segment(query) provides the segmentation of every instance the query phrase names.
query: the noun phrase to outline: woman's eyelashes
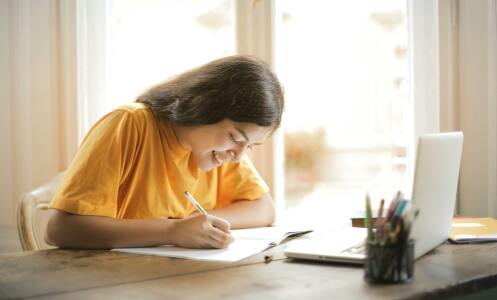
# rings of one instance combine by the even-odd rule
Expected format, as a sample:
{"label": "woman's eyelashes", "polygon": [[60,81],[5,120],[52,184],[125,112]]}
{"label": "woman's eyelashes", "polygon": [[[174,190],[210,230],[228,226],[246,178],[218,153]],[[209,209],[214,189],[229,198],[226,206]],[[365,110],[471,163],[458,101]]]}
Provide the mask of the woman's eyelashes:
{"label": "woman's eyelashes", "polygon": [[232,133],[231,135],[230,133],[230,138],[234,143],[239,144],[243,144],[244,142],[245,141],[237,140]]}
{"label": "woman's eyelashes", "polygon": [[[230,140],[237,145],[244,145],[246,144],[245,140],[240,140],[236,139],[234,135],[231,132],[230,134]],[[254,146],[254,145],[250,144],[252,145],[247,145],[247,149],[250,150],[252,150]]]}

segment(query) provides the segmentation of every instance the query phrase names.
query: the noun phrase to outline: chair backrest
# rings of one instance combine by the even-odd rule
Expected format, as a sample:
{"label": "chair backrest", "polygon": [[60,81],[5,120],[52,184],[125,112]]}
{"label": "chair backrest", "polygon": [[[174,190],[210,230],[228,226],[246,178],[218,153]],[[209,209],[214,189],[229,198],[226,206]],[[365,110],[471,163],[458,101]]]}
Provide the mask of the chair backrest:
{"label": "chair backrest", "polygon": [[57,189],[63,177],[64,172],[57,175],[46,184],[38,188],[23,195],[20,200],[17,206],[17,228],[20,241],[23,250],[27,251],[54,248],[45,242],[44,235],[48,220],[48,210],[49,204]]}

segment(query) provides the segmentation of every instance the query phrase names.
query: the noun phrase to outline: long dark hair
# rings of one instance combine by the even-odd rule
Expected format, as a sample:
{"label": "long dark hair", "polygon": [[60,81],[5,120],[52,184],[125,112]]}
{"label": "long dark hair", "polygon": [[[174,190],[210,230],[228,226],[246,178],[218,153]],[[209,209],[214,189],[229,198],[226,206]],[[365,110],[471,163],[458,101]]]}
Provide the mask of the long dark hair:
{"label": "long dark hair", "polygon": [[202,125],[213,124],[226,119],[236,122],[256,124],[260,126],[276,128],[280,126],[284,103],[283,91],[277,78],[263,61],[254,57],[245,55],[235,55],[215,60],[211,62],[181,74],[153,87],[138,97],[136,101],[143,103],[150,107],[157,117],[162,120],[167,120],[180,125]]}

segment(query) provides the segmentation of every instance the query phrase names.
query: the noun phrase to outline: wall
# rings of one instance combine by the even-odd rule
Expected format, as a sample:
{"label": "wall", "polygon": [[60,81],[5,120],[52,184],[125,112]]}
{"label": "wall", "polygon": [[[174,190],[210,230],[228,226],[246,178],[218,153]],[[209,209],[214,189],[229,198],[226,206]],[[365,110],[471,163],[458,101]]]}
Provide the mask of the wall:
{"label": "wall", "polygon": [[458,58],[459,78],[457,87],[459,96],[459,113],[460,127],[465,135],[460,181],[460,213],[464,215],[497,217],[497,0],[460,0],[458,10]]}

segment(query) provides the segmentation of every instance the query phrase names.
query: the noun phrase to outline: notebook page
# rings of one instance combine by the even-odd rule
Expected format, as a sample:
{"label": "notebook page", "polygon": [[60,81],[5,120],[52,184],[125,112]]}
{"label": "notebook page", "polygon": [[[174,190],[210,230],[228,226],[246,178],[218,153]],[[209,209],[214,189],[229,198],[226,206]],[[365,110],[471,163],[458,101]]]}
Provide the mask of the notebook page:
{"label": "notebook page", "polygon": [[308,228],[292,228],[285,226],[273,226],[271,227],[261,227],[257,228],[243,229],[231,230],[231,233],[235,239],[243,239],[264,240],[268,242],[268,246],[271,243],[278,244],[282,241],[290,236],[299,234],[303,233],[307,233],[312,230]]}
{"label": "notebook page", "polygon": [[269,246],[267,240],[239,239],[235,238],[235,240],[228,248],[222,249],[193,249],[178,247],[170,245],[159,246],[157,247],[135,248],[121,248],[111,249],[114,251],[138,254],[153,255],[199,260],[208,261],[233,262],[237,261],[263,251]]}

